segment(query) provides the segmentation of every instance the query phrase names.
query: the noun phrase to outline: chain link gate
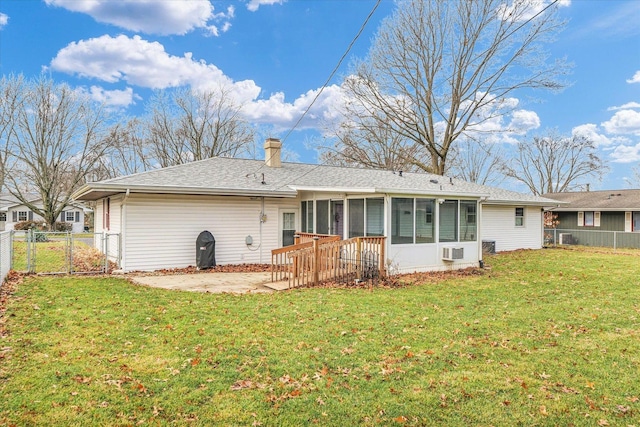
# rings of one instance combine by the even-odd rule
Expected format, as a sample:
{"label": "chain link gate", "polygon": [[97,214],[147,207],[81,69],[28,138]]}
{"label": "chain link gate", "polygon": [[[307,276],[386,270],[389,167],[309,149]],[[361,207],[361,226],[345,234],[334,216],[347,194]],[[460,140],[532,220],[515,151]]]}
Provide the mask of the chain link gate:
{"label": "chain link gate", "polygon": [[44,274],[71,274],[94,273],[107,273],[119,267],[120,261],[120,243],[119,234],[96,233],[47,232],[31,229],[23,232],[19,231],[14,232],[13,255],[13,270]]}

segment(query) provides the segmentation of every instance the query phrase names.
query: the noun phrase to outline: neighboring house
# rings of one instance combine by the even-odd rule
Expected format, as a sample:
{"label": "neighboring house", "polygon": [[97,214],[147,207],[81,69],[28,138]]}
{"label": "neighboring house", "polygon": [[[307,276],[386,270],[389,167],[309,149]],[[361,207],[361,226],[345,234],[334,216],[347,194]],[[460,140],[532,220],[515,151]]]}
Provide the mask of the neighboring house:
{"label": "neighboring house", "polygon": [[613,190],[557,193],[549,193],[542,196],[565,203],[561,206],[550,210],[557,215],[558,229],[592,230],[605,231],[640,232],[640,189],[631,189],[627,190]]}
{"label": "neighboring house", "polygon": [[[45,222],[43,218],[35,213],[29,208],[17,200],[14,196],[4,193],[0,195],[0,230],[13,230],[17,223],[25,221]],[[78,204],[74,204],[67,207],[60,215],[58,222],[70,223],[72,228],[71,232],[79,233],[84,231],[85,212],[82,206]],[[38,206],[41,204],[39,198],[33,198],[32,203]]]}
{"label": "neighboring house", "polygon": [[[496,251],[542,248],[543,234],[542,207],[556,205],[551,200],[436,175],[280,162],[281,143],[269,138],[265,144],[266,162],[245,159],[215,158],[87,184],[73,194],[75,201],[96,201],[94,231],[120,234],[120,264],[123,271],[178,268],[196,264],[196,236],[206,229],[215,237],[215,257],[218,264],[254,263],[271,263],[271,250],[292,244],[295,231],[339,235],[345,238],[357,236],[386,236],[385,254],[389,264],[399,272],[437,270],[477,266],[482,257],[482,239],[494,241]],[[444,251],[456,247],[462,259],[443,260]]]}

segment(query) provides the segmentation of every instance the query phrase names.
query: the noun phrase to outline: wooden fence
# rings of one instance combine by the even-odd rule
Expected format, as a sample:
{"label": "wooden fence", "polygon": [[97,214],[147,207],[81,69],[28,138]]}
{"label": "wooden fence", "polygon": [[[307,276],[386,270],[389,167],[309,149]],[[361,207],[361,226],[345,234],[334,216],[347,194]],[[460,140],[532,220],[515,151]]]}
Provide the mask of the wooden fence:
{"label": "wooden fence", "polygon": [[329,280],[341,281],[352,280],[365,280],[377,277],[384,276],[385,244],[385,237],[358,237],[345,240],[340,240],[339,236],[313,235],[306,234],[298,239],[312,239],[312,240],[273,250],[272,255],[272,281],[288,280],[290,288],[300,286],[316,284]]}

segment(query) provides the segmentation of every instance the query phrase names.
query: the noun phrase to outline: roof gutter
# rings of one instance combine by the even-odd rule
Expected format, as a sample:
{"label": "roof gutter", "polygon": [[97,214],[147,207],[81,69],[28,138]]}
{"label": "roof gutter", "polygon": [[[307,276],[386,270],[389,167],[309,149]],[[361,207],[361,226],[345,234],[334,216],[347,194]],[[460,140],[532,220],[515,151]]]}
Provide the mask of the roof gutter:
{"label": "roof gutter", "polygon": [[128,196],[131,193],[166,194],[193,195],[216,195],[239,196],[276,197],[290,198],[294,198],[298,195],[290,190],[281,191],[273,190],[257,190],[221,188],[181,187],[157,186],[140,186],[104,185],[106,184],[96,185],[87,184],[72,194],[74,200],[82,199],[93,192],[102,192],[127,193]]}

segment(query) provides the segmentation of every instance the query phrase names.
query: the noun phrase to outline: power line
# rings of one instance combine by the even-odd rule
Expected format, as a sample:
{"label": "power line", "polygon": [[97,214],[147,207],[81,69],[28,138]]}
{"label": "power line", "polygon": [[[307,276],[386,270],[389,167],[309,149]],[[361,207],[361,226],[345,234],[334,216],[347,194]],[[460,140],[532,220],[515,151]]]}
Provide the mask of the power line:
{"label": "power line", "polygon": [[[368,15],[355,36],[352,40],[334,68],[314,98],[302,114],[281,141],[283,145],[286,140],[301,122],[327,86],[338,70],[352,48],[364,30],[366,26],[381,3],[381,0],[377,0],[376,3]],[[275,154],[275,149],[274,153],[254,172],[247,174],[247,176],[258,173]]]}
{"label": "power line", "polygon": [[353,46],[364,30],[369,21],[377,9],[382,0],[378,0],[353,39],[348,46],[347,49],[341,57],[331,73],[316,95],[312,101],[294,125],[288,132],[282,140],[283,143],[297,127],[313,105],[317,100],[334,76]]}

